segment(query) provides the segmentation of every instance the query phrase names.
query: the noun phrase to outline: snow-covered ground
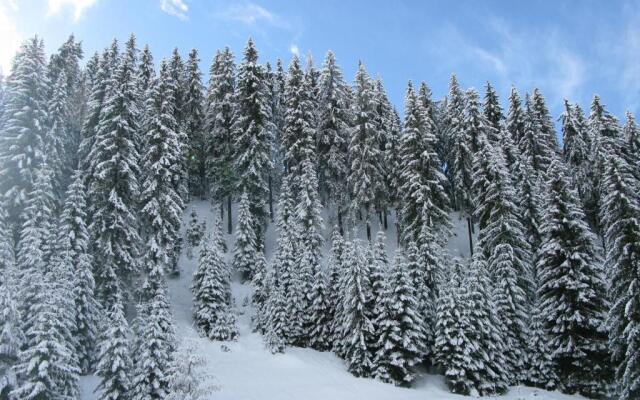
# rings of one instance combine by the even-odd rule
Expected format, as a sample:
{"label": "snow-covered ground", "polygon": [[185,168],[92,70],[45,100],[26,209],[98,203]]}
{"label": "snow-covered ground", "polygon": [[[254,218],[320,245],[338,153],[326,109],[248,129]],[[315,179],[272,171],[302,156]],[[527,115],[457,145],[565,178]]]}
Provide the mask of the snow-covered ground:
{"label": "snow-covered ground", "polygon": [[[206,369],[212,380],[206,384],[219,387],[211,399],[228,400],[387,400],[438,400],[463,399],[469,398],[449,393],[442,377],[422,373],[411,388],[400,388],[371,379],[353,377],[347,370],[342,360],[331,353],[299,348],[287,348],[284,354],[273,355],[264,348],[261,336],[251,331],[251,316],[253,311],[249,303],[250,287],[236,282],[232,284],[240,335],[236,342],[217,342],[199,337],[192,324],[191,313],[192,304],[190,287],[192,275],[197,266],[197,251],[194,251],[194,259],[188,259],[184,251],[180,260],[182,271],[180,278],[169,281],[169,289],[178,340],[189,340],[196,344],[199,355],[204,356],[207,362]],[[511,387],[507,394],[498,398],[506,400],[581,400],[582,396],[572,396],[526,387]],[[466,222],[453,215],[454,234],[448,246],[450,253],[456,256],[468,256],[469,250]],[[188,222],[192,207],[196,208],[200,220],[206,219],[208,231],[214,224],[213,210],[208,202],[195,202],[190,204],[185,213],[184,227]],[[83,399],[92,400],[96,398],[92,392],[98,380],[91,376],[82,379]],[[266,237],[267,257],[269,258],[275,248],[276,234],[272,223]],[[390,252],[396,248],[396,237],[393,220],[390,219],[387,240]],[[227,236],[229,261],[234,237]],[[325,214],[325,223],[330,230],[330,217]],[[361,229],[357,235],[365,235]],[[373,233],[378,228],[374,224]]]}

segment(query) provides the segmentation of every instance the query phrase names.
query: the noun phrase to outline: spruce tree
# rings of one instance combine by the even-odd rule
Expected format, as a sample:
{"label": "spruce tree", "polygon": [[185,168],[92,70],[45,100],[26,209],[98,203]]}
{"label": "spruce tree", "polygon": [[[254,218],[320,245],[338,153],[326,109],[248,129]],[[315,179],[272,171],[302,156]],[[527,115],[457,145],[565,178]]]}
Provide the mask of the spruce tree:
{"label": "spruce tree", "polygon": [[235,168],[239,176],[238,189],[247,199],[251,220],[251,224],[256,240],[262,243],[267,220],[267,213],[265,206],[268,195],[268,176],[272,165],[271,160],[272,130],[269,111],[264,69],[257,63],[258,55],[252,40],[250,38],[244,52],[244,58],[239,68],[236,93],[237,105],[237,117],[233,126],[235,134],[235,149],[236,153]]}
{"label": "spruce tree", "polygon": [[192,290],[194,298],[194,304],[193,317],[201,335],[213,340],[234,340],[237,336],[237,330],[234,319],[231,313],[229,301],[231,297],[230,278],[221,250],[212,239],[208,238],[201,250],[198,268],[193,277]]}
{"label": "spruce tree", "polygon": [[544,317],[541,313],[540,304],[536,301],[532,309],[532,314],[530,319],[529,330],[530,339],[528,349],[528,358],[529,368],[526,381],[528,385],[548,390],[554,390],[558,384],[552,353],[549,346],[549,339],[543,325],[543,321]]}
{"label": "spruce tree", "polygon": [[94,169],[88,190],[92,207],[92,222],[90,227],[95,245],[96,265],[95,273],[98,297],[106,305],[111,303],[110,298],[129,281],[138,269],[138,257],[140,241],[138,231],[137,202],[140,191],[139,184],[139,156],[135,143],[138,130],[139,113],[137,108],[138,94],[135,77],[137,58],[134,46],[129,44],[126,52],[118,59],[109,76],[108,87],[98,121],[95,142],[88,157],[93,163]]}
{"label": "spruce tree", "polygon": [[170,76],[167,63],[163,60],[161,64],[159,76],[151,90],[147,103],[147,121],[145,147],[142,156],[142,174],[141,179],[142,187],[140,216],[143,220],[144,231],[147,243],[147,256],[155,263],[161,263],[167,272],[178,273],[174,243],[178,240],[182,214],[184,206],[180,191],[176,184],[184,174],[181,161],[183,156],[181,136],[178,132],[179,128],[175,119],[175,85]]}
{"label": "spruce tree", "polygon": [[187,155],[187,166],[189,194],[196,196],[203,197],[206,183],[205,176],[205,156],[204,129],[205,125],[204,104],[205,97],[202,79],[202,74],[199,67],[200,60],[196,49],[192,49],[189,54],[185,68],[185,92],[183,109],[184,119],[184,129],[186,132],[188,146],[186,151]]}
{"label": "spruce tree", "polygon": [[249,280],[253,277],[257,248],[257,244],[256,235],[254,230],[253,217],[251,213],[251,208],[249,197],[247,193],[243,192],[240,201],[238,213],[238,221],[236,231],[232,265],[234,270],[239,272],[244,280]]}
{"label": "spruce tree", "polygon": [[565,100],[565,110],[561,116],[563,137],[563,152],[562,157],[567,166],[575,186],[582,201],[584,201],[587,191],[589,169],[590,151],[590,144],[586,124],[582,110],[578,105],[572,106],[569,102]]}
{"label": "spruce tree", "polygon": [[351,198],[351,211],[357,215],[364,211],[364,216],[367,232],[367,239],[371,240],[371,213],[376,202],[377,185],[384,183],[384,175],[381,164],[382,159],[379,155],[380,151],[377,140],[378,136],[377,128],[375,124],[376,114],[374,90],[374,85],[363,64],[360,62],[354,84],[352,110],[354,116],[354,124],[351,130],[348,148],[348,153],[350,157],[350,172],[348,178],[348,185]]}
{"label": "spruce tree", "polygon": [[556,153],[554,148],[550,147],[549,141],[544,132],[544,127],[534,106],[533,100],[527,95],[525,101],[525,106],[523,128],[522,135],[516,143],[521,153],[521,160],[530,164],[538,176],[545,174],[552,159],[556,158]]}
{"label": "spruce tree", "polygon": [[589,397],[606,397],[609,377],[609,354],[606,344],[606,333],[604,323],[605,313],[608,308],[606,290],[594,237],[584,220],[585,216],[575,192],[567,182],[566,168],[554,159],[547,173],[547,191],[542,227],[543,241],[538,257],[537,267],[540,283],[538,292],[544,328],[549,338],[549,344],[560,385],[563,391],[570,393],[578,392]]}
{"label": "spruce tree", "polygon": [[280,276],[280,271],[274,266],[271,271],[269,282],[269,297],[266,304],[265,311],[265,329],[264,340],[266,348],[273,354],[284,352],[287,335],[287,324],[288,318],[286,312],[286,301]]}
{"label": "spruce tree", "polygon": [[640,262],[640,225],[637,217],[640,213],[640,199],[637,193],[637,181],[633,175],[633,166],[627,164],[623,157],[616,153],[609,155],[605,169],[602,189],[603,203],[601,210],[601,219],[604,229],[606,254],[604,267],[609,276],[611,305],[608,316],[609,342],[617,386],[616,393],[621,400],[629,400],[640,396],[640,361],[638,357],[640,342],[639,318],[638,317],[640,290],[637,273]]}
{"label": "spruce tree", "polygon": [[330,305],[330,298],[333,294],[328,291],[328,270],[319,268],[315,273],[311,296],[310,308],[311,316],[311,327],[309,345],[313,348],[320,351],[326,351],[331,349],[331,325],[333,321],[331,320],[332,314],[328,313]]}
{"label": "spruce tree", "polygon": [[49,84],[46,74],[46,64],[43,41],[36,36],[23,43],[13,62],[12,71],[7,80],[7,93],[4,108],[4,122],[2,127],[3,133],[0,139],[0,163],[3,173],[1,188],[7,199],[9,216],[12,221],[17,220],[19,212],[25,205],[28,195],[33,189],[37,171],[43,161],[45,130],[47,123],[47,96],[49,88]]}
{"label": "spruce tree", "polygon": [[378,349],[375,358],[376,369],[374,375],[383,381],[392,383],[399,386],[409,386],[415,378],[414,366],[422,360],[421,344],[426,340],[422,336],[422,324],[416,296],[416,290],[413,286],[404,262],[401,255],[397,255],[392,268],[386,281],[384,293],[384,303],[376,319],[376,323],[379,327],[380,334],[377,345]]}
{"label": "spruce tree", "polygon": [[298,184],[299,189],[297,206],[295,212],[297,221],[300,226],[300,232],[299,243],[305,250],[309,252],[309,260],[312,274],[314,274],[319,268],[323,243],[322,231],[324,227],[322,215],[322,207],[318,190],[318,183],[315,166],[311,159],[305,159],[300,169],[302,169]]}
{"label": "spruce tree", "polygon": [[334,353],[341,355],[342,337],[342,324],[344,306],[343,297],[344,296],[343,283],[346,276],[344,272],[343,265],[344,240],[340,232],[339,227],[335,226],[331,235],[331,248],[327,267],[328,271],[327,284],[327,292],[332,295],[328,297],[329,301],[327,312],[330,322],[330,334],[331,348]]}
{"label": "spruce tree", "polygon": [[254,274],[251,281],[251,286],[252,290],[251,297],[251,302],[255,309],[255,313],[252,317],[253,329],[261,333],[265,333],[265,313],[266,303],[270,294],[269,293],[267,263],[263,248],[258,248],[256,254],[255,267]]}
{"label": "spruce tree", "polygon": [[132,366],[129,326],[125,317],[123,306],[120,299],[117,297],[115,302],[111,304],[106,316],[106,329],[103,334],[99,347],[98,363],[96,370],[96,375],[100,377],[100,382],[96,390],[99,400],[113,400],[130,399],[132,387],[131,376],[133,371]]}
{"label": "spruce tree", "polygon": [[456,198],[460,194],[465,192],[463,188],[470,184],[469,179],[465,174],[468,170],[468,163],[472,156],[472,150],[469,146],[469,140],[466,139],[465,120],[465,97],[459,85],[456,75],[452,75],[450,80],[445,115],[445,126],[447,139],[449,143],[450,148],[448,152],[448,157],[445,161],[447,166],[447,177],[449,180],[452,204],[455,209],[460,209],[460,201]]}
{"label": "spruce tree", "polygon": [[509,106],[505,124],[506,130],[514,144],[518,144],[524,135],[525,112],[522,108],[521,100],[518,92],[516,88],[512,86],[508,102]]}
{"label": "spruce tree", "polygon": [[500,136],[502,132],[502,125],[504,121],[503,111],[498,96],[493,87],[488,81],[485,87],[485,93],[483,107],[484,118],[488,123],[486,134],[487,137],[494,146],[500,143]]}
{"label": "spruce tree", "polygon": [[235,67],[233,55],[228,47],[217,53],[210,69],[210,78],[207,99],[206,122],[206,129],[207,133],[205,143],[207,150],[206,161],[207,179],[212,182],[212,194],[214,199],[222,203],[226,198],[228,233],[232,234],[232,212],[231,207],[236,179],[236,172],[234,168],[234,132],[233,128],[235,120]]}
{"label": "spruce tree", "polygon": [[69,143],[71,139],[70,126],[69,122],[71,106],[67,91],[67,80],[65,71],[61,71],[58,76],[57,80],[51,84],[52,91],[47,103],[47,126],[45,131],[43,151],[46,155],[49,166],[52,170],[52,184],[58,207],[63,194],[66,176],[68,175],[68,166],[66,148],[71,149]]}

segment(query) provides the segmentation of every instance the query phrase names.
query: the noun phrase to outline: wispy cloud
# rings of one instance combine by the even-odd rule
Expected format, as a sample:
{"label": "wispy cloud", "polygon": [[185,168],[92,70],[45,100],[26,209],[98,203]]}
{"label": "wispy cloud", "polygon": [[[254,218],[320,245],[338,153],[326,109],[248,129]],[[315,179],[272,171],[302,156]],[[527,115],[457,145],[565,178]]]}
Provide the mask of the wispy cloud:
{"label": "wispy cloud", "polygon": [[18,10],[17,2],[11,1],[6,2],[0,1],[0,68],[5,75],[10,73],[11,62],[20,45],[21,41],[23,40],[10,13]]}
{"label": "wispy cloud", "polygon": [[275,27],[289,30],[290,26],[289,22],[280,16],[255,3],[247,2],[249,3],[233,4],[221,11],[214,13],[214,17],[225,20],[243,23],[244,24],[253,26],[261,23]]}
{"label": "wispy cloud", "polygon": [[298,56],[300,55],[300,51],[298,46],[295,44],[291,44],[290,48],[289,49],[292,54]]}
{"label": "wispy cloud", "polygon": [[65,8],[70,8],[73,12],[73,17],[75,21],[79,20],[86,9],[87,9],[94,5],[98,0],[48,0],[48,5],[47,16],[57,15]]}
{"label": "wispy cloud", "polygon": [[188,19],[187,12],[188,14],[188,6],[184,0],[160,0],[160,7],[162,11],[168,14],[176,17],[184,21]]}

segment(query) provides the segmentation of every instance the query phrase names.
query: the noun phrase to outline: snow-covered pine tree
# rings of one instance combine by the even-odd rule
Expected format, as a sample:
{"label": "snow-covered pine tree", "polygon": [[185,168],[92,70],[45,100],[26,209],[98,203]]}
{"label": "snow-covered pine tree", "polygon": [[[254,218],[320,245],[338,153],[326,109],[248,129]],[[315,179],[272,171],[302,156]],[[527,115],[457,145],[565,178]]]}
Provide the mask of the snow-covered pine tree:
{"label": "snow-covered pine tree", "polygon": [[525,100],[525,107],[523,119],[523,128],[522,135],[516,143],[521,153],[520,161],[529,163],[537,174],[544,176],[552,159],[556,158],[557,155],[556,150],[550,147],[538,114],[534,107],[533,101],[527,93]]}
{"label": "snow-covered pine tree", "polygon": [[269,283],[269,297],[266,304],[265,311],[265,329],[264,340],[266,348],[273,354],[284,352],[287,336],[287,327],[288,317],[286,313],[286,309],[287,305],[281,279],[281,272],[275,266],[270,270]]}
{"label": "snow-covered pine tree", "polygon": [[540,283],[538,292],[544,328],[549,338],[549,344],[561,389],[568,393],[579,393],[591,397],[605,397],[610,374],[609,353],[606,342],[607,336],[604,323],[605,313],[608,308],[606,290],[594,236],[589,229],[577,195],[568,182],[567,171],[559,160],[553,160],[547,175],[547,195],[544,209],[542,229],[543,239],[537,262],[537,270]]}
{"label": "snow-covered pine tree", "polygon": [[374,89],[375,119],[374,123],[377,134],[377,144],[379,151],[378,155],[379,159],[378,161],[380,172],[383,176],[383,181],[375,184],[375,209],[378,213],[382,229],[386,230],[388,227],[388,210],[392,200],[392,191],[389,187],[390,178],[394,172],[386,163],[387,159],[387,145],[393,140],[398,140],[392,136],[399,134],[397,130],[395,130],[394,123],[396,119],[393,106],[389,100],[381,78],[378,77],[374,82]]}
{"label": "snow-covered pine tree", "polygon": [[505,123],[506,130],[512,139],[513,143],[518,144],[524,135],[525,112],[522,108],[521,100],[518,92],[516,88],[512,86],[508,102],[509,106]]}
{"label": "snow-covered pine tree", "polygon": [[56,202],[56,208],[60,206],[60,202],[63,196],[66,175],[68,175],[68,163],[66,149],[71,141],[69,121],[70,117],[70,101],[67,90],[67,79],[64,70],[59,73],[56,81],[51,83],[51,93],[47,103],[47,124],[45,130],[43,151],[46,155],[48,164],[52,171],[52,185]]}
{"label": "snow-covered pine tree", "polygon": [[105,330],[102,336],[99,348],[98,363],[96,369],[96,375],[100,377],[100,382],[96,390],[99,400],[115,400],[130,399],[132,386],[131,375],[133,371],[131,355],[130,336],[129,326],[124,313],[124,307],[120,299],[116,297],[116,301],[111,304],[106,316]]}
{"label": "snow-covered pine tree", "polygon": [[464,180],[468,180],[465,174],[468,169],[465,164],[471,159],[473,153],[466,138],[465,121],[465,96],[454,73],[450,79],[445,116],[444,127],[449,145],[448,158],[444,161],[447,166],[446,170],[450,185],[452,206],[459,210],[460,204],[456,196],[463,191],[462,187],[468,186]]}
{"label": "snow-covered pine tree", "polygon": [[220,248],[212,239],[208,237],[201,250],[198,268],[194,275],[192,286],[192,290],[194,298],[194,306],[193,315],[195,323],[202,335],[213,340],[234,340],[238,335],[235,319],[231,313],[230,304],[231,293],[230,288],[230,276]]}
{"label": "snow-covered pine tree", "polygon": [[185,66],[181,56],[177,47],[175,47],[168,62],[169,76],[176,88],[174,96],[175,102],[174,118],[181,129],[184,128],[184,114],[183,110],[185,102],[185,93],[186,89],[185,80],[186,77],[185,72]]}
{"label": "snow-covered pine tree", "polygon": [[532,308],[532,314],[530,318],[529,329],[528,362],[529,366],[526,381],[528,385],[549,390],[554,390],[558,384],[558,379],[556,375],[552,352],[549,346],[549,339],[543,325],[543,316],[541,312],[539,300],[537,298]]}
{"label": "snow-covered pine tree", "polygon": [[[423,225],[428,225],[433,228],[435,232],[446,232],[449,225],[448,209],[449,199],[445,192],[446,178],[440,169],[440,161],[436,153],[436,137],[434,133],[435,126],[429,115],[420,105],[415,95],[411,83],[409,83],[405,100],[405,114],[404,131],[400,138],[399,151],[399,156],[401,168],[400,175],[400,185],[398,189],[398,198],[402,199],[399,212],[400,226],[400,235],[404,243],[418,240]],[[428,214],[423,212],[425,204],[430,208]]]}
{"label": "snow-covered pine tree", "polygon": [[87,215],[86,189],[83,183],[82,171],[76,170],[72,177],[72,181],[67,190],[66,197],[61,217],[61,223],[59,237],[57,243],[60,261],[64,263],[73,276],[73,294],[72,298],[75,304],[75,321],[71,332],[77,343],[73,350],[76,354],[81,373],[90,374],[95,366],[96,350],[96,343],[98,335],[98,326],[101,315],[101,310],[94,296],[95,284],[92,272],[93,260],[90,248],[90,236],[86,225]]}
{"label": "snow-covered pine tree", "polygon": [[631,112],[627,111],[626,113],[625,124],[622,131],[622,138],[623,143],[621,146],[622,154],[625,159],[630,165],[635,176],[640,180],[640,129],[637,124],[635,118]]}
{"label": "snow-covered pine tree", "polygon": [[205,233],[206,227],[207,226],[203,225],[205,221],[201,223],[198,219],[198,215],[196,209],[192,208],[190,215],[190,218],[185,234],[188,247],[187,256],[192,257],[189,253],[194,248],[199,247]]}
{"label": "snow-covered pine tree", "polygon": [[591,146],[589,164],[589,183],[586,189],[584,204],[584,211],[591,225],[594,226],[598,233],[602,233],[603,228],[599,220],[599,211],[601,207],[603,189],[601,188],[604,170],[607,156],[613,152],[620,142],[620,128],[617,119],[607,111],[597,94],[593,99],[591,104],[589,117],[587,123],[587,130]]}
{"label": "snow-covered pine tree", "polygon": [[602,183],[602,195],[601,220],[604,227],[606,255],[604,268],[609,274],[611,307],[608,316],[609,340],[617,387],[616,393],[621,400],[630,400],[640,396],[640,361],[638,357],[640,346],[640,321],[638,317],[640,308],[640,286],[637,273],[640,262],[640,224],[638,220],[640,213],[640,199],[637,193],[637,181],[633,175],[633,166],[629,165],[621,155],[615,153],[608,156]]}
{"label": "snow-covered pine tree", "polygon": [[520,212],[520,220],[524,230],[526,242],[529,244],[531,254],[534,259],[531,261],[532,277],[534,284],[531,290],[534,290],[536,279],[535,265],[535,256],[537,255],[542,238],[540,227],[542,216],[542,193],[544,189],[542,180],[537,175],[529,163],[520,161],[516,164],[517,170],[516,175],[512,181],[516,184],[516,204]]}
{"label": "snow-covered pine tree", "polygon": [[316,137],[318,156],[318,169],[320,193],[326,196],[330,203],[337,207],[338,219],[340,224],[343,209],[346,204],[346,179],[348,170],[347,157],[347,146],[349,135],[349,129],[352,120],[349,89],[343,77],[342,72],[336,61],[333,53],[329,50],[325,58],[321,72],[318,88],[318,127]]}
{"label": "snow-covered pine tree", "polygon": [[[142,100],[146,99],[147,94],[154,84],[156,79],[156,75],[153,56],[148,45],[145,45],[140,54],[140,62],[138,66],[138,74],[137,76],[138,90],[141,96]],[[144,101],[141,101],[140,106],[142,110],[144,107]]]}
{"label": "snow-covered pine tree", "polygon": [[352,113],[354,114],[354,124],[351,129],[348,150],[350,160],[350,172],[348,176],[348,185],[351,198],[351,212],[359,216],[364,210],[364,217],[367,233],[367,239],[371,241],[371,213],[376,202],[377,185],[384,183],[384,175],[381,163],[383,159],[380,155],[377,127],[375,123],[376,117],[376,101],[373,82],[365,69],[364,64],[360,61],[358,70],[356,74],[353,91]]}
{"label": "snow-covered pine tree", "polygon": [[4,208],[0,206],[0,266],[2,273],[2,280],[0,287],[0,398],[14,400],[9,394],[18,384],[14,368],[19,359],[20,350],[26,340],[21,325],[21,316],[19,312],[17,303],[18,291],[15,260],[11,232],[7,221],[8,217]]}
{"label": "snow-covered pine tree", "polygon": [[376,378],[400,386],[409,386],[415,378],[414,366],[422,361],[423,355],[421,347],[424,341],[421,317],[416,291],[420,289],[414,287],[402,255],[399,252],[394,261],[393,266],[385,280],[384,289],[384,303],[379,309],[376,319],[379,333],[376,353],[374,362],[376,369],[373,373]]}
{"label": "snow-covered pine tree", "polygon": [[203,370],[207,365],[205,357],[197,354],[198,350],[195,343],[186,340],[177,350],[169,372],[169,383],[168,392],[165,400],[204,400],[209,399],[218,388],[215,386],[203,384],[204,380],[213,378],[209,375],[205,374]]}
{"label": "snow-covered pine tree", "polygon": [[322,215],[322,207],[318,190],[318,183],[315,164],[309,156],[302,161],[300,166],[301,174],[298,179],[297,188],[298,188],[297,205],[295,212],[295,217],[299,226],[299,232],[298,243],[308,254],[308,260],[312,279],[319,267],[322,255],[321,254],[324,240],[322,234],[324,226]]}
{"label": "snow-covered pine tree", "polygon": [[434,340],[434,325],[435,317],[434,313],[435,305],[433,302],[434,298],[434,294],[427,285],[428,281],[428,269],[427,260],[422,258],[419,250],[415,242],[409,242],[404,249],[404,261],[411,284],[414,289],[417,303],[417,311],[420,315],[420,327],[422,341],[416,344],[423,360],[427,362],[431,353]]}
{"label": "snow-covered pine tree", "polygon": [[144,233],[146,237],[147,257],[152,259],[152,265],[159,262],[168,272],[179,273],[175,245],[180,233],[181,218],[184,207],[178,183],[184,175],[182,160],[183,158],[182,142],[178,124],[174,117],[176,107],[175,98],[176,87],[170,75],[168,64],[163,60],[160,67],[160,73],[150,92],[146,106],[147,122],[144,152],[141,156],[142,166],[140,203],[141,202],[140,216],[143,221]]}
{"label": "snow-covered pine tree", "polygon": [[503,111],[498,96],[493,87],[488,81],[485,87],[485,93],[483,105],[483,112],[485,119],[488,123],[486,135],[490,142],[496,147],[500,142],[500,136],[502,132],[502,125],[504,121]]}
{"label": "snow-covered pine tree", "polygon": [[311,327],[309,342],[310,347],[320,351],[325,351],[330,350],[332,346],[331,335],[332,314],[328,313],[330,305],[330,297],[334,294],[328,291],[328,271],[324,268],[318,268],[315,274],[311,295],[310,307],[311,317],[310,315]]}
{"label": "snow-covered pine tree", "polygon": [[582,201],[584,201],[586,190],[585,186],[588,185],[588,175],[590,152],[590,146],[585,119],[582,110],[579,105],[572,106],[569,102],[565,100],[565,110],[561,116],[563,137],[563,146],[562,157],[567,166],[568,170]]}
{"label": "snow-covered pine tree", "polygon": [[531,98],[531,107],[537,121],[538,121],[540,141],[544,144],[544,148],[549,151],[548,157],[553,158],[559,155],[559,150],[555,128],[549,110],[546,105],[546,101],[538,88],[534,88]]}
{"label": "snow-covered pine tree", "polygon": [[184,115],[184,129],[186,133],[188,145],[186,146],[187,158],[188,187],[190,195],[202,197],[206,194],[205,163],[205,138],[204,134],[205,124],[205,117],[204,113],[205,99],[204,89],[202,81],[202,74],[199,67],[200,60],[196,49],[192,49],[189,54],[185,68],[185,84],[184,103],[182,111]]}
{"label": "snow-covered pine tree", "polygon": [[28,195],[33,189],[37,171],[43,159],[45,131],[47,124],[47,95],[49,88],[49,84],[46,73],[46,62],[43,41],[36,36],[24,42],[14,59],[11,71],[7,81],[7,93],[4,108],[4,122],[2,128],[3,133],[0,139],[0,163],[3,173],[3,179],[0,188],[6,197],[10,221],[16,221],[20,216],[20,211],[24,208]]}
{"label": "snow-covered pine tree", "polygon": [[137,346],[134,350],[135,355],[131,386],[131,400],[145,400],[164,399],[167,395],[169,383],[169,369],[172,363],[176,346],[170,306],[167,296],[167,288],[164,279],[164,264],[148,258],[146,262],[154,264],[146,269],[150,271],[144,286],[146,304],[142,308],[146,314],[144,320]]}
{"label": "snow-covered pine tree", "polygon": [[343,255],[345,243],[338,226],[334,226],[331,236],[331,248],[327,267],[328,271],[327,284],[327,293],[333,294],[329,298],[329,304],[327,314],[329,314],[330,326],[331,347],[333,352],[342,357],[342,325],[344,306],[344,295],[345,291],[343,288],[346,276],[343,266]]}
{"label": "snow-covered pine tree", "polygon": [[267,220],[267,211],[265,206],[269,191],[268,182],[269,171],[272,167],[271,157],[272,139],[271,134],[273,130],[271,126],[269,101],[263,68],[257,62],[259,57],[253,42],[250,38],[244,52],[244,58],[239,68],[236,88],[237,112],[233,128],[235,139],[235,168],[239,178],[237,187],[239,192],[247,197],[248,209],[251,218],[250,222],[257,242],[262,243]]}
{"label": "snow-covered pine tree", "polygon": [[375,241],[370,244],[367,253],[367,263],[369,266],[369,275],[371,290],[371,296],[368,307],[372,316],[372,320],[375,337],[374,342],[370,345],[374,352],[377,352],[379,343],[378,338],[382,328],[378,325],[377,317],[383,310],[386,292],[386,280],[390,270],[388,256],[386,249],[386,236],[381,229],[376,235]]}
{"label": "snow-covered pine tree", "polygon": [[268,267],[263,247],[256,250],[256,256],[254,274],[251,281],[252,292],[251,295],[251,301],[255,309],[255,313],[252,317],[253,329],[261,333],[264,333],[266,328],[265,317],[265,310],[268,297],[270,296],[268,282]]}
{"label": "snow-covered pine tree", "polygon": [[248,194],[244,191],[241,196],[238,212],[238,220],[236,230],[232,265],[234,270],[239,272],[244,281],[250,280],[253,276],[257,249],[258,246],[254,229],[254,220],[251,211],[251,206]]}
{"label": "snow-covered pine tree", "polygon": [[92,178],[88,188],[90,201],[92,208],[92,221],[90,228],[95,246],[96,268],[94,272],[98,296],[105,306],[111,304],[115,289],[122,288],[133,276],[138,269],[138,258],[140,239],[138,232],[137,203],[140,191],[139,186],[139,155],[136,148],[135,140],[138,133],[138,92],[135,78],[137,58],[134,46],[128,45],[126,51],[111,68],[104,102],[100,112],[95,142],[88,157],[93,163]]}
{"label": "snow-covered pine tree", "polygon": [[215,57],[210,69],[210,78],[207,99],[206,122],[206,129],[207,133],[205,143],[207,147],[206,161],[207,179],[213,183],[211,190],[214,199],[222,204],[226,198],[228,234],[232,234],[232,212],[231,207],[236,179],[236,172],[234,168],[234,132],[233,128],[235,120],[235,67],[233,55],[227,46],[222,52],[218,52]]}

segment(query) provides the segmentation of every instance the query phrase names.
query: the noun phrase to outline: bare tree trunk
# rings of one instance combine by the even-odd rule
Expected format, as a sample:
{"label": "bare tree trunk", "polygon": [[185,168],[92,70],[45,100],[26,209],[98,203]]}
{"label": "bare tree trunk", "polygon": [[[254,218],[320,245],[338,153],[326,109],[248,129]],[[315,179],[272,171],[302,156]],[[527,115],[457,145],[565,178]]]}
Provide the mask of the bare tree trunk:
{"label": "bare tree trunk", "polygon": [[472,235],[473,229],[473,224],[471,220],[471,217],[467,217],[468,227],[468,234],[470,250],[470,255],[473,256],[473,239]]}
{"label": "bare tree trunk", "polygon": [[337,216],[338,218],[338,225],[341,236],[344,236],[344,232],[342,216],[342,212],[339,208]]}
{"label": "bare tree trunk", "polygon": [[231,234],[232,232],[232,199],[231,195],[229,195],[227,201],[227,209],[228,229],[228,234]]}
{"label": "bare tree trunk", "polygon": [[388,218],[387,213],[388,215],[388,211],[386,207],[386,205],[383,209],[383,227],[386,232],[388,228]]}
{"label": "bare tree trunk", "polygon": [[271,172],[268,177],[269,193],[269,202],[270,220],[273,224],[274,220],[273,199],[273,190],[272,177]]}

